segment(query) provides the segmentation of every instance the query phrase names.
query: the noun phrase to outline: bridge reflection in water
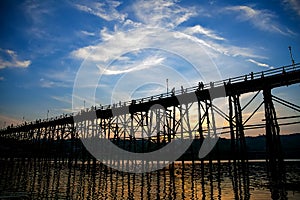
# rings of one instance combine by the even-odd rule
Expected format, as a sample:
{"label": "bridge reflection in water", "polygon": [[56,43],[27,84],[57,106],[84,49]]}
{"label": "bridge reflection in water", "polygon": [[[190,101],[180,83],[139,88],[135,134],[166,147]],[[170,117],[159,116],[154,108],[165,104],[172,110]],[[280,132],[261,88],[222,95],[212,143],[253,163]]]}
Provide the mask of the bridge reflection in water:
{"label": "bridge reflection in water", "polygon": [[[285,199],[289,196],[294,197],[289,191],[293,191],[292,187],[300,185],[286,176],[299,179],[299,174],[293,174],[284,163],[280,139],[280,126],[296,124],[300,122],[279,123],[273,101],[295,111],[300,112],[299,106],[271,94],[273,88],[300,83],[300,64],[293,65],[206,84],[201,83],[197,86],[183,90],[98,108],[93,106],[91,110],[84,110],[73,116],[63,116],[53,119],[41,120],[16,126],[10,126],[0,131],[1,153],[1,179],[0,192],[1,198],[8,198],[12,195],[18,195],[23,198],[88,199],[195,199],[219,199],[223,198],[248,199],[262,194],[262,198]],[[79,139],[92,139],[93,141],[107,139],[127,151],[137,153],[154,151],[174,141],[197,138],[194,143],[179,160],[160,170],[137,174],[117,171],[98,162],[85,148]],[[221,151],[216,150],[217,155],[205,157],[209,161],[199,160],[195,146],[200,147],[207,137],[217,137],[217,133],[222,134],[227,134],[231,139],[229,162],[221,163],[218,154],[222,155]],[[265,129],[266,149],[266,170],[262,170],[265,163],[248,163],[247,151],[245,137],[245,130],[251,129]],[[263,94],[263,100],[247,119],[243,119],[243,111],[259,94]],[[264,104],[265,124],[247,124],[253,116]],[[228,113],[218,107],[213,100],[222,97],[228,98]],[[258,92],[243,108],[240,103],[240,95],[250,92]],[[216,120],[217,115],[227,122],[228,126],[218,127]],[[117,160],[116,155],[111,155],[109,150],[104,148],[101,152],[105,152],[108,159]],[[300,116],[285,116],[280,119],[293,119]],[[116,162],[124,167],[129,163]],[[141,136],[147,135],[146,139]]]}
{"label": "bridge reflection in water", "polygon": [[30,199],[271,199],[299,199],[300,195],[299,187],[300,169],[300,162],[290,162],[286,163],[287,171],[287,179],[278,179],[283,176],[274,177],[270,180],[277,182],[275,183],[269,181],[264,162],[249,162],[242,163],[237,161],[225,162],[207,162],[203,164],[199,163],[185,162],[177,162],[164,169],[152,172],[136,174],[117,171],[100,164],[81,164],[74,165],[66,162],[41,160],[1,160],[1,169],[0,192],[3,199],[4,197]]}

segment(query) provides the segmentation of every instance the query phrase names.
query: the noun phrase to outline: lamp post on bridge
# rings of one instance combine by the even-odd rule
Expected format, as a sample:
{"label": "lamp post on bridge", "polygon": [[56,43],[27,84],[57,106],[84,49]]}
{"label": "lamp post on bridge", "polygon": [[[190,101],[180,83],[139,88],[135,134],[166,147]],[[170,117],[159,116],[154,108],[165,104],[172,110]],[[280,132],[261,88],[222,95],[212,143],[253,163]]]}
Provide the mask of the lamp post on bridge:
{"label": "lamp post on bridge", "polygon": [[293,67],[295,64],[295,62],[293,58],[291,46],[288,47],[289,50],[292,63]]}
{"label": "lamp post on bridge", "polygon": [[168,77],[166,80],[167,90],[167,95],[168,93]]}

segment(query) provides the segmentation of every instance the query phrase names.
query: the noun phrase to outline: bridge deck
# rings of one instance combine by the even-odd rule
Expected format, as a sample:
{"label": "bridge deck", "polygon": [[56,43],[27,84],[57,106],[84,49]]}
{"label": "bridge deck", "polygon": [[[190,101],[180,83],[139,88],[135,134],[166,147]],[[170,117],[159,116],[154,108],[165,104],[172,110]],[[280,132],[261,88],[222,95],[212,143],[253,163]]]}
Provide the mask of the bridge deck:
{"label": "bridge deck", "polygon": [[39,120],[16,127],[8,127],[7,129],[0,131],[5,134],[13,131],[20,132],[24,131],[25,132],[33,129],[56,125],[70,124],[74,123],[74,117],[77,122],[81,120],[94,119],[95,117],[105,119],[111,118],[113,115],[119,115],[128,113],[145,112],[149,110],[151,106],[158,104],[166,108],[173,106],[177,106],[184,103],[190,103],[198,101],[211,100],[217,98],[241,94],[258,91],[268,88],[268,89],[300,83],[300,63],[296,64],[277,68],[269,70],[245,75],[205,84],[185,89],[184,91],[180,90],[149,97],[107,106],[97,109],[86,111],[82,111],[76,115],[66,115],[62,117],[43,121]]}

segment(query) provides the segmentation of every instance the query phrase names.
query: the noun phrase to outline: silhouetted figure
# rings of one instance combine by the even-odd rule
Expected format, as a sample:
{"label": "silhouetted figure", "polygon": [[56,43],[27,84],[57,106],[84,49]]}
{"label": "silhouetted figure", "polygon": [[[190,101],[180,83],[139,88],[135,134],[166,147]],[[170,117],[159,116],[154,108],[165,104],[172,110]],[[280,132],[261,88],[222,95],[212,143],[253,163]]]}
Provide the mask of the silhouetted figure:
{"label": "silhouetted figure", "polygon": [[173,87],[171,91],[171,95],[174,96],[175,96],[175,87]]}
{"label": "silhouetted figure", "polygon": [[204,85],[202,81],[198,83],[198,86],[199,90],[203,90],[204,89]]}
{"label": "silhouetted figure", "polygon": [[254,79],[254,75],[252,71],[250,74],[251,78],[252,81]]}
{"label": "silhouetted figure", "polygon": [[182,95],[184,93],[184,89],[182,85],[181,87],[181,89]]}

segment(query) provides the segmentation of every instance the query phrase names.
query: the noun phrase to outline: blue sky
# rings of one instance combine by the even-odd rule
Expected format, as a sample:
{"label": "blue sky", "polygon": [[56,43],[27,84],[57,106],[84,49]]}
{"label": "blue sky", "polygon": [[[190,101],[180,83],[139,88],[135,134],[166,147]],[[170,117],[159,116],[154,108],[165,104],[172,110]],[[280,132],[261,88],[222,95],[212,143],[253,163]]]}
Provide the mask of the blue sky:
{"label": "blue sky", "polygon": [[[140,97],[165,92],[166,78],[170,88],[175,87],[196,85],[198,81],[218,80],[284,65],[291,64],[288,46],[292,46],[295,62],[300,61],[300,2],[295,0],[243,1],[196,1],[163,1],[159,0],[139,1],[28,1],[4,0],[0,3],[1,14],[0,21],[1,30],[0,35],[0,127],[12,123],[21,123],[23,117],[28,121],[46,117],[49,109],[49,117],[72,112],[72,99],[75,79],[82,66],[96,65],[88,72],[86,80],[80,87],[84,91],[96,89],[96,104],[106,104],[111,102],[126,101],[133,97]],[[294,102],[300,102],[299,85],[278,90],[274,92],[289,98]],[[199,75],[189,64],[188,60],[202,60],[203,65],[213,66],[215,68],[200,70]],[[77,97],[77,100],[87,107],[93,104],[93,99]],[[178,40],[167,37],[173,32],[182,33]],[[95,87],[89,77],[99,77],[100,73],[101,77]],[[201,46],[202,52],[193,48],[195,44]],[[161,31],[151,32],[147,30],[167,30],[168,32]],[[181,40],[191,41],[182,45]],[[150,41],[154,34],[157,38]],[[107,66],[107,57],[111,62]],[[139,49],[130,48],[136,45]],[[146,44],[138,44],[139,40]]]}

